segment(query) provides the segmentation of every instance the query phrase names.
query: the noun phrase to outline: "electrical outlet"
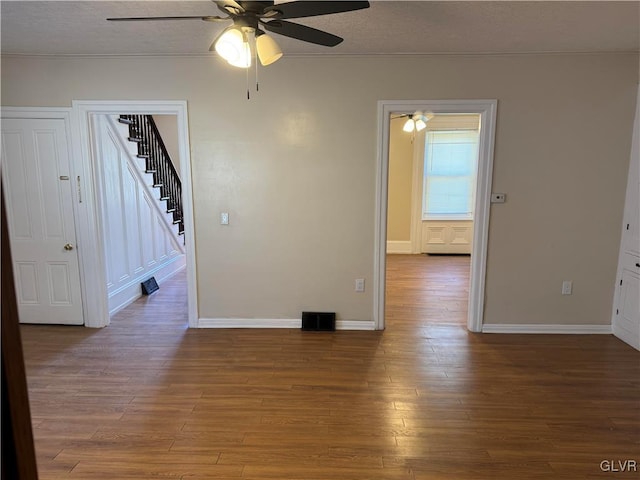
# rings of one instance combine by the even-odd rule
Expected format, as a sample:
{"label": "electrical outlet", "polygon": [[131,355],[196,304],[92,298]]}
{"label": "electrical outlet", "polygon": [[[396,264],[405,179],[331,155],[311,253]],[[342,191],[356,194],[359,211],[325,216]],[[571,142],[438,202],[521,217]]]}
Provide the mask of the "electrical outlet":
{"label": "electrical outlet", "polygon": [[229,223],[229,213],[225,212],[222,212],[220,215],[220,224],[223,225],[228,225]]}
{"label": "electrical outlet", "polygon": [[570,280],[564,280],[562,284],[562,295],[571,295],[572,293],[572,281]]}
{"label": "electrical outlet", "polygon": [[365,290],[365,279],[361,278],[355,280],[355,291],[358,292],[364,292]]}

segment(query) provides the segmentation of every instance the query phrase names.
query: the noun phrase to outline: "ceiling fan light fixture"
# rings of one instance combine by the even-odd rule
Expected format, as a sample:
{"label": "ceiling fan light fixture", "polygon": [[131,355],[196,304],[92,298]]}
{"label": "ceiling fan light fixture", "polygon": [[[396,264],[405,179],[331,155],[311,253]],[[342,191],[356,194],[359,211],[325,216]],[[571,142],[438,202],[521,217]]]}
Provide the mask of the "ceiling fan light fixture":
{"label": "ceiling fan light fixture", "polygon": [[220,36],[215,41],[212,46],[216,53],[231,65],[240,68],[249,68],[251,65],[251,57],[252,57],[250,44],[246,32],[240,27],[234,25],[224,30]]}
{"label": "ceiling fan light fixture", "polygon": [[415,121],[414,122],[413,118],[410,118],[404,123],[403,127],[403,131],[410,133],[413,132],[416,126]]}
{"label": "ceiling fan light fixture", "polygon": [[429,113],[425,114],[421,111],[417,111],[413,114],[412,119],[414,122],[416,131],[421,131],[425,129],[428,121],[432,119],[434,115]]}
{"label": "ceiling fan light fixture", "polygon": [[417,120],[415,120],[415,127],[417,131],[420,131],[426,128],[426,123],[421,116]]}
{"label": "ceiling fan light fixture", "polygon": [[276,41],[265,33],[258,30],[256,32],[256,48],[259,59],[262,65],[265,66],[269,65],[275,62],[283,56],[283,53]]}

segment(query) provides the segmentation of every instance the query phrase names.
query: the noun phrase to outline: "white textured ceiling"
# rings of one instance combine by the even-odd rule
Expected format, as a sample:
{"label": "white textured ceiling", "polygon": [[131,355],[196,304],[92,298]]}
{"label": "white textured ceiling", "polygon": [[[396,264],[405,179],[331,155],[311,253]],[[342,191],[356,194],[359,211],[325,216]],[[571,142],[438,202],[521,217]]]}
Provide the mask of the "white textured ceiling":
{"label": "white textured ceiling", "polygon": [[[577,52],[627,52],[640,50],[640,1],[535,2],[485,1],[373,1],[370,9],[326,16],[291,20],[344,37],[344,43],[333,48],[322,47],[274,35],[286,54],[381,54]],[[1,16],[1,52],[7,54],[206,54],[213,39],[229,22],[213,23],[196,20],[115,23],[106,21],[106,17],[197,15],[219,15],[220,11],[212,1],[130,1],[122,2],[100,1],[4,1],[0,2]]]}

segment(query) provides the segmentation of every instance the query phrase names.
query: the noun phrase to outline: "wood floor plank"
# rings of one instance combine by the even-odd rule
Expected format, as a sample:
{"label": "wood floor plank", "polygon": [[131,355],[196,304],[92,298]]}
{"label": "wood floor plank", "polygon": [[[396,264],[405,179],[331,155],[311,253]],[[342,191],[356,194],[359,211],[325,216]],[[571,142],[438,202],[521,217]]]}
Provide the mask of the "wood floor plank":
{"label": "wood floor plank", "polygon": [[[469,256],[389,255],[388,260],[386,304],[387,331],[381,332],[302,332],[298,330],[187,329],[184,275],[162,284],[158,293],[141,299],[115,315],[110,326],[100,330],[73,327],[22,325],[22,333],[40,479],[291,480],[444,480],[526,480],[614,478],[600,469],[601,460],[640,460],[640,354],[610,335],[482,335],[466,331],[466,307],[469,289]],[[639,478],[628,472],[617,472],[615,478]]]}

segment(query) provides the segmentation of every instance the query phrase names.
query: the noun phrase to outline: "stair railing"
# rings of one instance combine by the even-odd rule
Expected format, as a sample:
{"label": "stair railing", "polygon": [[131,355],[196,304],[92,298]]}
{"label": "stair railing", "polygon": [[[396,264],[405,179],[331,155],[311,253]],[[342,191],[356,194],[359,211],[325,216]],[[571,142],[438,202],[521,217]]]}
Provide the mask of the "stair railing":
{"label": "stair railing", "polygon": [[181,182],[173,163],[155,123],[151,115],[121,115],[120,118],[127,121],[130,131],[129,140],[137,142],[138,148],[138,157],[145,159],[146,172],[153,174],[154,187],[160,188],[160,200],[167,201],[167,213],[173,213],[173,223],[178,225],[178,231],[181,236],[184,232]]}

